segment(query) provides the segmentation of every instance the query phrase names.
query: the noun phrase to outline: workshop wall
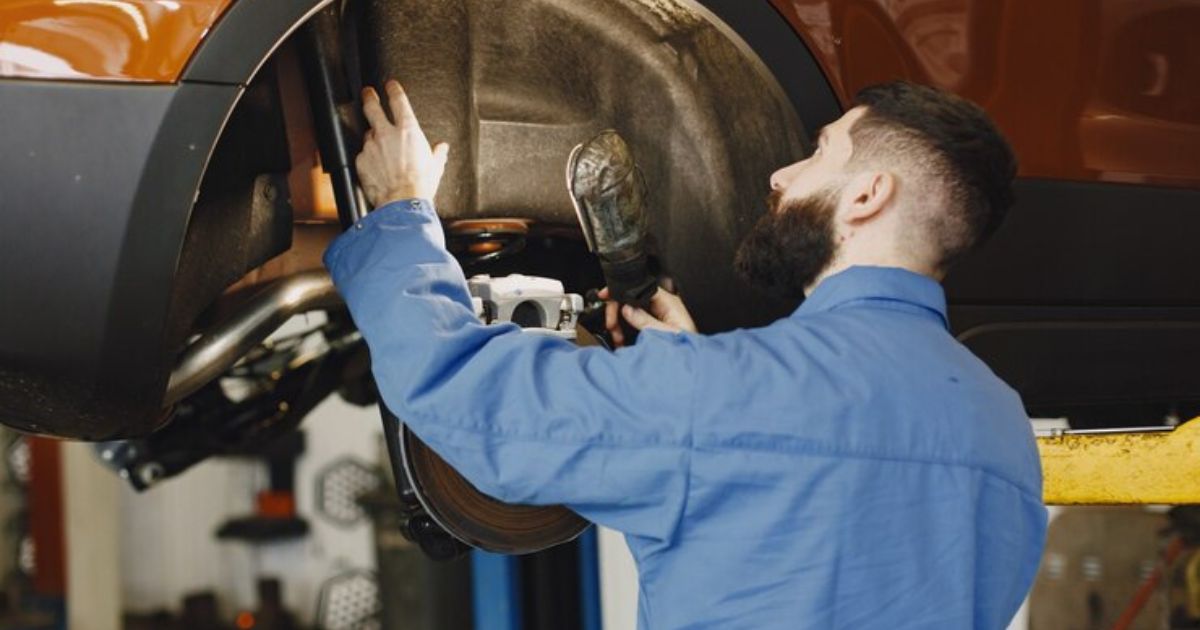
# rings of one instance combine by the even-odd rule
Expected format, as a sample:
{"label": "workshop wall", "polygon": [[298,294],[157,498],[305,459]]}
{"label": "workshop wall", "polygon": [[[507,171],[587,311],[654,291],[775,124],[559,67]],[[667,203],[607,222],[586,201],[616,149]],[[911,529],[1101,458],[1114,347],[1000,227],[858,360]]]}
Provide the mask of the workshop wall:
{"label": "workshop wall", "polygon": [[350,569],[374,569],[375,563],[369,519],[344,528],[320,516],[315,509],[315,476],[327,465],[348,455],[374,465],[380,438],[378,410],[351,406],[335,396],[322,403],[304,423],[308,449],[298,462],[296,485],[297,512],[310,523],[310,533],[305,539],[255,548],[244,543],[218,541],[213,534],[226,519],[251,513],[257,491],[266,486],[266,470],[262,463],[229,459],[211,460],[140,495],[124,486],[121,493],[122,525],[121,541],[123,599],[127,611],[146,613],[161,609],[177,610],[185,594],[211,589],[217,596],[227,619],[239,610],[256,607],[255,583],[259,576],[275,576],[284,580],[284,602],[305,624],[311,622],[322,582]]}

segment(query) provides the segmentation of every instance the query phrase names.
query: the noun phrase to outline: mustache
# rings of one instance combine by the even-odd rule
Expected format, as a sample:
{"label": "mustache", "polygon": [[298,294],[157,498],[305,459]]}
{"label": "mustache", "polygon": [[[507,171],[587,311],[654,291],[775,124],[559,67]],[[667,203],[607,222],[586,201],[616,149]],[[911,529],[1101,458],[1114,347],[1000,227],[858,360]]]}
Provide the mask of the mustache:
{"label": "mustache", "polygon": [[766,197],[766,207],[771,214],[776,214],[780,208],[783,202],[783,191],[778,190],[774,190]]}

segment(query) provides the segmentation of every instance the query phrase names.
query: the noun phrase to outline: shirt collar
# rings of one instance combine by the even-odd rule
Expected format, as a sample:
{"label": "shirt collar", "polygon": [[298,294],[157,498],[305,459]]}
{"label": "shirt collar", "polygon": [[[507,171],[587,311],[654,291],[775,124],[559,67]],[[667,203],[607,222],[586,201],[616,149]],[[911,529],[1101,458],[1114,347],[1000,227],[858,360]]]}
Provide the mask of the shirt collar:
{"label": "shirt collar", "polygon": [[866,300],[880,300],[906,303],[926,309],[936,315],[949,330],[945,293],[941,285],[932,278],[896,267],[855,266],[824,279],[794,313],[800,315],[829,311],[851,302]]}

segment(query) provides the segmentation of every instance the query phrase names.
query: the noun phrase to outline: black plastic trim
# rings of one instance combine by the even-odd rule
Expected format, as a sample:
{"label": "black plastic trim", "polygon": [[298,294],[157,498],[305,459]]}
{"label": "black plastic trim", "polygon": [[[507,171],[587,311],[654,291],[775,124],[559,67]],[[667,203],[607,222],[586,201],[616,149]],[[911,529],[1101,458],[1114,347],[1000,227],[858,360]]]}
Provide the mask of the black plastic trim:
{"label": "black plastic trim", "polygon": [[842,108],[830,83],[807,45],[782,14],[767,0],[751,2],[744,0],[696,0],[732,29],[744,40],[767,67],[783,89],[789,100],[796,109],[808,138],[817,138],[820,128],[842,116]]}
{"label": "black plastic trim", "polygon": [[[1086,318],[1074,321],[1056,318],[1048,321],[998,321],[973,328],[960,337],[964,344],[988,363],[993,370],[1020,393],[1030,414],[1036,416],[1052,415],[1058,409],[1089,406],[1099,408],[1126,405],[1161,405],[1162,409],[1200,398],[1200,373],[1191,368],[1200,349],[1200,318],[1189,321],[1166,321],[1156,318],[1153,312],[1145,312],[1137,319],[1119,320],[1106,317],[1102,308],[1081,314]],[[1145,422],[1156,418],[1141,418]]]}
{"label": "black plastic trim", "polygon": [[1092,182],[1018,180],[1016,205],[994,240],[952,272],[946,283],[952,324],[960,340],[1020,392],[1031,415],[1069,415],[1087,427],[1094,415],[1125,416],[1124,423],[1159,419],[1171,409],[1200,398],[1200,372],[1194,369],[1200,320],[1200,250],[1194,246],[1194,235],[1200,232],[1200,190]]}
{"label": "black plastic trim", "polygon": [[991,242],[952,271],[946,282],[950,303],[1062,306],[1200,306],[1200,251],[1194,240],[1200,232],[1200,190],[1094,182],[1022,179],[1015,184],[1017,203]]}
{"label": "black plastic trim", "polygon": [[186,82],[203,82],[247,85],[278,46],[297,28],[324,6],[330,4],[333,0],[243,0],[232,5],[201,44],[185,69],[181,79]]}
{"label": "black plastic trim", "polygon": [[7,422],[28,431],[93,440],[146,432],[159,422],[159,402],[165,381],[160,340],[181,243],[202,173],[225,120],[242,91],[238,86],[196,85],[141,86],[21,81],[5,83],[0,92],[0,111],[7,112],[0,128],[6,147],[0,154],[0,190],[4,190],[0,231],[6,238],[0,253],[0,291],[6,306],[0,309],[0,404]]}
{"label": "black plastic trim", "polygon": [[163,356],[163,337],[172,287],[194,201],[209,159],[227,119],[241,93],[241,87],[181,84],[165,116],[146,163],[141,182],[132,207],[111,296],[102,362],[108,369],[100,374],[100,387],[118,397],[150,394],[156,406],[165,386],[164,365],[171,365],[170,357]]}

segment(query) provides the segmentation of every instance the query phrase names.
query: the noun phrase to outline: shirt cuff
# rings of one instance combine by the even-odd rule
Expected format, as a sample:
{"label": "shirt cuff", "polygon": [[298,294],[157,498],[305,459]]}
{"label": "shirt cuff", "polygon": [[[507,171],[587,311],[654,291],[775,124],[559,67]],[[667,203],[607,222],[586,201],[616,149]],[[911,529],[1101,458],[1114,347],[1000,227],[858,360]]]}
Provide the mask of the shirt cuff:
{"label": "shirt cuff", "polygon": [[391,202],[369,213],[336,238],[328,248],[323,257],[324,266],[331,271],[344,249],[353,245],[363,233],[368,232],[376,226],[399,225],[409,223],[413,214],[437,221],[437,216],[433,201],[415,198]]}

